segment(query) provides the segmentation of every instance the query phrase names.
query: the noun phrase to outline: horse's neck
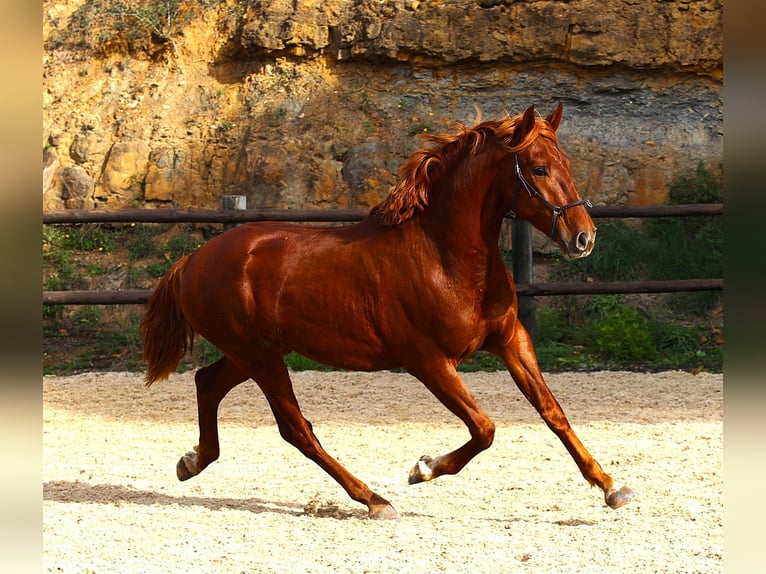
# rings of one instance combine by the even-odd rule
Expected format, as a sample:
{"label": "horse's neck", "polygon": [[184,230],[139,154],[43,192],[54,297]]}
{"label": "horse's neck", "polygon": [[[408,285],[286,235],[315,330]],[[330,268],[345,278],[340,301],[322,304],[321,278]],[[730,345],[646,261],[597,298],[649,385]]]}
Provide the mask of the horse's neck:
{"label": "horse's neck", "polygon": [[434,202],[421,214],[423,227],[431,240],[438,243],[452,259],[469,267],[479,264],[490,253],[496,251],[503,218],[505,214],[496,197],[489,195],[498,169],[497,162],[490,162],[485,159],[482,163],[477,161],[475,166],[468,166],[468,171],[456,178],[453,174],[447,174],[434,184],[441,187],[439,193],[434,195]]}

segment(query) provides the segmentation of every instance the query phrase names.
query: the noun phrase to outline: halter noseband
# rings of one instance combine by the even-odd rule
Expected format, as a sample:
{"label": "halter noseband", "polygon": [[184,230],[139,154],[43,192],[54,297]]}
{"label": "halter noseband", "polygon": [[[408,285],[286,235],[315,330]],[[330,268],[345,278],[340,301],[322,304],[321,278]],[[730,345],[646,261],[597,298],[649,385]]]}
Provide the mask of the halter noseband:
{"label": "halter noseband", "polygon": [[508,214],[511,218],[516,219],[515,209],[521,187],[523,186],[529,194],[530,198],[535,197],[553,212],[552,227],[550,236],[554,238],[559,218],[567,210],[580,205],[584,205],[588,208],[593,208],[591,203],[588,199],[583,199],[561,206],[555,206],[550,202],[524,178],[518,160],[518,154],[514,154],[515,164],[515,169],[519,182],[514,194],[512,202],[512,207]]}

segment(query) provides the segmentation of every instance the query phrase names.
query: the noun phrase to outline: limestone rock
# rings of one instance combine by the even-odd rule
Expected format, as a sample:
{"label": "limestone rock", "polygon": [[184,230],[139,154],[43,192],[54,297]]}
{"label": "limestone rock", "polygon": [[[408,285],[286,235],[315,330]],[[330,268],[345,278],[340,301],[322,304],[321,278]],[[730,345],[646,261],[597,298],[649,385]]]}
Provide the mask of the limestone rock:
{"label": "limestone rock", "polygon": [[270,3],[259,3],[248,12],[242,35],[242,45],[247,50],[292,51],[302,54],[325,50],[338,59],[384,56],[396,60],[424,60],[446,64],[467,61],[480,62],[554,60],[572,62],[590,66],[620,63],[636,69],[668,65],[698,66],[708,71],[720,66],[722,59],[721,33],[722,29],[721,0],[689,0],[678,2],[623,0],[564,0],[521,2],[484,0],[480,2],[426,2],[361,0],[357,2],[293,2],[289,0],[278,0]]}
{"label": "limestone rock", "polygon": [[43,151],[43,193],[44,195],[52,189],[54,179],[59,171],[60,165],[57,153],[54,148],[45,148]]}
{"label": "limestone rock", "polygon": [[275,51],[279,51],[289,48],[303,48],[315,51],[325,48],[329,43],[329,25],[337,20],[336,12],[339,3],[320,0],[312,0],[301,2],[293,2],[293,0],[275,0],[271,2],[257,3],[252,6],[242,31],[242,42],[245,47]]}
{"label": "limestone rock", "polygon": [[140,198],[140,189],[146,175],[149,159],[149,145],[141,140],[132,142],[118,142],[111,147],[100,179],[94,193],[94,198],[100,201],[112,203],[115,207],[127,205]]}
{"label": "limestone rock", "polygon": [[83,167],[75,165],[66,167],[60,170],[59,178],[62,184],[62,197],[64,200],[66,208],[81,209],[89,207],[88,201],[93,194],[95,182]]}
{"label": "limestone rock", "polygon": [[350,190],[358,195],[367,196],[367,206],[372,206],[384,199],[385,194],[394,183],[399,166],[399,158],[393,154],[389,148],[380,142],[365,142],[347,151],[342,170],[343,178]]}
{"label": "limestone rock", "polygon": [[99,163],[104,158],[104,144],[99,134],[93,131],[84,131],[75,136],[69,149],[69,155],[76,164]]}
{"label": "limestone rock", "polygon": [[[471,124],[479,107],[485,118],[520,112],[533,103],[546,115],[561,101],[566,109],[558,138],[570,159],[578,190],[596,203],[639,204],[663,202],[670,180],[694,169],[700,160],[717,170],[722,156],[722,0],[457,0],[449,3],[436,0],[312,0],[300,1],[187,3],[170,42],[152,48],[152,36],[137,29],[117,30],[100,3],[60,0],[44,11],[43,146],[43,208],[56,209],[79,202],[86,175],[96,181],[85,207],[154,206],[161,203],[200,209],[218,209],[223,194],[247,195],[251,207],[369,207],[384,197],[409,153],[424,145],[415,135],[448,129],[453,120]],[[69,171],[66,189],[59,171],[76,166],[85,171]]]}
{"label": "limestone rock", "polygon": [[173,200],[176,191],[186,188],[186,176],[190,167],[186,159],[187,154],[182,150],[169,147],[161,147],[153,150],[149,155],[149,162],[144,184],[144,200],[151,201],[169,202]]}

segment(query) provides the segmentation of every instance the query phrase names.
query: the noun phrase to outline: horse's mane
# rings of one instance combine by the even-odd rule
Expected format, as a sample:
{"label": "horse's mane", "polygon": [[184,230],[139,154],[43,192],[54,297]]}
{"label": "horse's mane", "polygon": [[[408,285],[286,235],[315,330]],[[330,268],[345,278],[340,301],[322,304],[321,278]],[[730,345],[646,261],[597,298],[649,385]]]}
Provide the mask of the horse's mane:
{"label": "horse's mane", "polygon": [[432,142],[436,146],[415,151],[399,171],[399,178],[385,199],[372,210],[386,226],[397,225],[409,219],[417,212],[424,209],[428,204],[431,181],[437,169],[451,160],[455,161],[466,156],[474,156],[479,153],[489,134],[493,135],[495,141],[507,151],[511,153],[525,149],[541,134],[556,139],[553,131],[547,123],[539,117],[535,123],[534,128],[519,142],[513,144],[513,136],[522,119],[522,115],[482,122],[480,112],[476,122],[470,129],[457,121],[452,127],[452,131],[444,134],[420,135],[422,139]]}

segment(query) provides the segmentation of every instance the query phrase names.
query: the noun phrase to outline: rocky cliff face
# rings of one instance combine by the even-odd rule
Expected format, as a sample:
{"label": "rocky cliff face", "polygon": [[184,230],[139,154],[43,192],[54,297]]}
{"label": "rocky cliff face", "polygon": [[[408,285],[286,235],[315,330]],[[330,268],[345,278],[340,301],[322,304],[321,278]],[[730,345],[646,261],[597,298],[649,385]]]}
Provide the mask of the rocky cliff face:
{"label": "rocky cliff face", "polygon": [[219,208],[223,194],[245,194],[250,207],[368,207],[383,199],[408,153],[422,146],[415,134],[445,130],[453,120],[471,124],[478,106],[485,118],[520,112],[533,103],[546,115],[561,101],[566,113],[558,136],[569,155],[580,192],[601,204],[645,204],[663,201],[667,182],[703,160],[716,170],[722,158],[722,0],[526,0],[460,0],[456,1],[378,0],[207,0],[122,2],[118,0],[50,0],[44,2],[43,208],[47,209],[133,206]]}

